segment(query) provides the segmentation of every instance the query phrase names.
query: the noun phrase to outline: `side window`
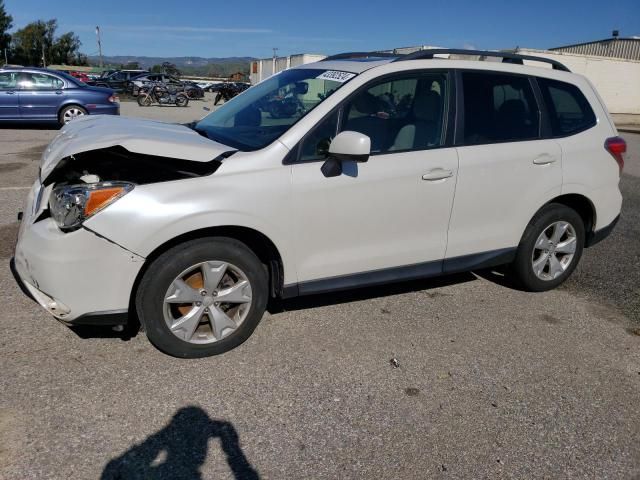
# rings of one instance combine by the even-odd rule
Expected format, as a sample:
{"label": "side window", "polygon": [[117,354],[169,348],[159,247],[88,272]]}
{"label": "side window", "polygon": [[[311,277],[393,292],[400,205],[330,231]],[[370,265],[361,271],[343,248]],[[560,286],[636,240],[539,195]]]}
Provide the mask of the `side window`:
{"label": "side window", "polygon": [[589,103],[582,93],[579,88],[574,85],[563,82],[542,78],[538,78],[537,80],[549,112],[552,131],[553,136],[568,136],[588,129],[596,124],[596,117]]}
{"label": "side window", "polygon": [[22,89],[31,90],[56,90],[64,88],[64,82],[58,78],[50,75],[37,73],[23,73],[22,79],[20,81],[20,85]]}
{"label": "side window", "polygon": [[529,140],[539,138],[539,110],[528,77],[523,76],[478,72],[462,72],[464,96],[464,138],[465,144],[477,144]]}
{"label": "side window", "polygon": [[2,72],[0,75],[0,90],[14,90],[17,86],[19,72]]}
{"label": "side window", "polygon": [[447,89],[447,73],[418,74],[413,73],[404,78],[400,77],[376,84],[356,94],[343,108],[343,120],[341,130],[357,131],[370,137],[372,154],[398,151],[422,150],[442,145],[444,140],[443,130]]}

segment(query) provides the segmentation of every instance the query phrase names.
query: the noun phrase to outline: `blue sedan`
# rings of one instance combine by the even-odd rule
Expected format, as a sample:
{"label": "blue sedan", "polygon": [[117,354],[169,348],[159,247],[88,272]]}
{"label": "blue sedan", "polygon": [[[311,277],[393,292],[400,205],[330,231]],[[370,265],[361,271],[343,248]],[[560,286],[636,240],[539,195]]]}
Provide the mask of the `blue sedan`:
{"label": "blue sedan", "polygon": [[0,68],[0,122],[56,122],[62,125],[80,116],[102,114],[119,115],[119,106],[118,99],[112,89],[89,86],[67,74],[55,71],[39,68],[17,68]]}

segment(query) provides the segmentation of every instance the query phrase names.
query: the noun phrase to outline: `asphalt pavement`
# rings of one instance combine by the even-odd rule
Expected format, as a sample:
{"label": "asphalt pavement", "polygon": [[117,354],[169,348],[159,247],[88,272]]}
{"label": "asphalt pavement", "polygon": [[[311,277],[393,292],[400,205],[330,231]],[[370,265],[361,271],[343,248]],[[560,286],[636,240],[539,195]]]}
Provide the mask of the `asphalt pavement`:
{"label": "asphalt pavement", "polygon": [[[16,214],[37,171],[39,155],[57,130],[7,127],[0,130],[0,287],[5,306],[0,317],[0,479],[275,478],[640,478],[640,302],[639,297],[640,135],[624,134],[631,151],[621,183],[624,199],[622,219],[611,237],[586,252],[577,272],[561,289],[541,294],[524,293],[502,285],[499,277],[483,272],[288,301],[269,313],[246,344],[222,356],[197,360],[177,360],[153,348],[143,335],[119,335],[107,329],[71,330],[55,321],[20,293],[7,268],[17,229]],[[177,107],[143,111],[133,104],[122,107],[129,114],[183,122],[202,116],[201,102],[176,114]]]}

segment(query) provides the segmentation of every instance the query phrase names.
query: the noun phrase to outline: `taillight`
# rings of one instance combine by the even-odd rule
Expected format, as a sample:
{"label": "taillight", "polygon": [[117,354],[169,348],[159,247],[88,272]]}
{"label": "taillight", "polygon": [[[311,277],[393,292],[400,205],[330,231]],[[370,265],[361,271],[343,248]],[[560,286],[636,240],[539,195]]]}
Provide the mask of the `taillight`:
{"label": "taillight", "polygon": [[108,99],[109,102],[114,103],[118,102],[119,100],[119,98],[115,95],[111,95]]}
{"label": "taillight", "polygon": [[618,164],[620,172],[622,172],[624,165],[624,155],[627,150],[627,145],[624,139],[616,136],[608,138],[605,142],[605,149],[611,154]]}

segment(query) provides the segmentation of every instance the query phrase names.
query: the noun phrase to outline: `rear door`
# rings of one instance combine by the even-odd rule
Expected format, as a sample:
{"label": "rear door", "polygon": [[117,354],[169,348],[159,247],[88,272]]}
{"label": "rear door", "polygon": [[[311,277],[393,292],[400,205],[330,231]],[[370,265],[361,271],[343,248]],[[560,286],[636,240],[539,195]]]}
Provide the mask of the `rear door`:
{"label": "rear door", "polygon": [[28,73],[26,72],[21,74],[19,85],[20,109],[21,117],[25,119],[42,120],[50,120],[57,119],[58,109],[64,98],[64,94],[63,90],[65,85],[64,81],[59,78],[49,74],[43,73]]}
{"label": "rear door", "polygon": [[20,117],[19,110],[18,82],[20,73],[13,71],[9,71],[5,72],[0,72],[0,119],[6,120],[17,119]]}
{"label": "rear door", "polygon": [[562,180],[561,149],[555,140],[543,138],[541,130],[541,102],[535,83],[528,76],[496,72],[463,70],[458,72],[459,102],[464,107],[458,119],[457,132],[459,167],[456,191],[448,237],[447,259],[473,254],[498,254],[503,249],[505,254],[518,244],[526,226],[537,210],[550,199],[561,193]]}

